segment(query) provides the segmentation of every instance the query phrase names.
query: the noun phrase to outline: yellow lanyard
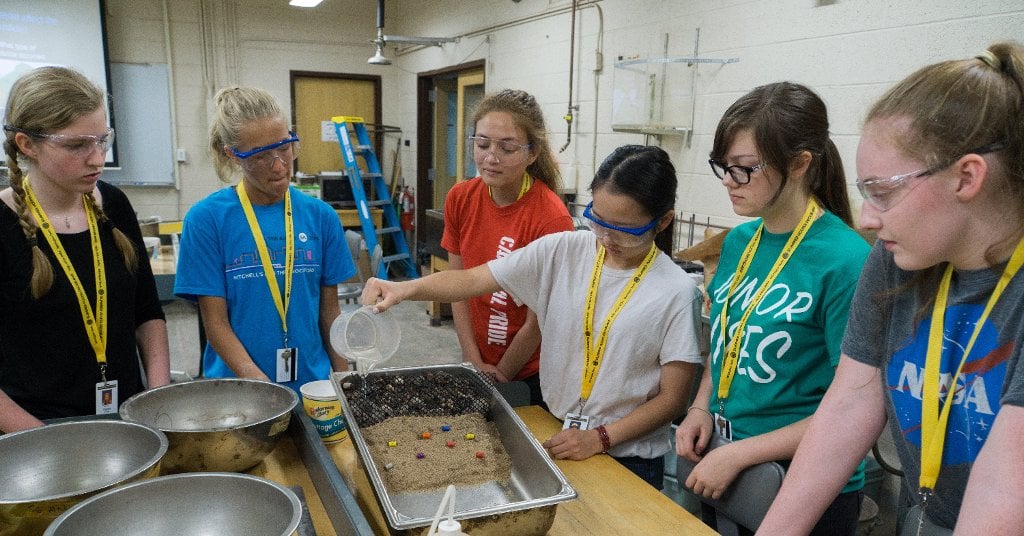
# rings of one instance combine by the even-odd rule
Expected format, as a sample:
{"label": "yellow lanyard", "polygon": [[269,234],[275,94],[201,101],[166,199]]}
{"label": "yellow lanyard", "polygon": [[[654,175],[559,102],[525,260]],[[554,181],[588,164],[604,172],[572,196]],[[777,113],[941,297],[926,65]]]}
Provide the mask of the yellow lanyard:
{"label": "yellow lanyard", "polygon": [[[529,174],[524,172],[520,190],[517,196],[516,201],[520,200],[524,195],[528,192],[532,185],[532,179]],[[493,195],[492,190],[490,186],[488,186],[488,191],[489,195],[493,200]]]}
{"label": "yellow lanyard", "polygon": [[926,357],[922,397],[922,418],[921,431],[922,461],[919,482],[922,493],[935,487],[940,468],[949,415],[955,397],[954,388],[981,329],[999,298],[1009,283],[1024,263],[1024,238],[1017,245],[974,328],[955,373],[951,376],[945,400],[939,414],[940,368],[944,330],[944,316],[953,270],[952,265],[947,266],[937,292],[931,320]]}
{"label": "yellow lanyard", "polygon": [[290,199],[290,189],[285,191],[284,202],[285,246],[285,269],[284,273],[285,289],[283,300],[280,290],[265,239],[255,215],[253,208],[243,185],[239,184],[236,189],[253,237],[255,241],[272,298],[281,320],[284,342],[284,348],[288,346],[287,312],[290,302],[290,297],[292,286],[292,276],[294,268],[294,235],[291,204]]}
{"label": "yellow lanyard", "polygon": [[753,311],[767,292],[797,248],[815,220],[819,210],[819,206],[815,199],[811,196],[803,215],[768,274],[758,289],[749,305],[744,312],[730,340],[727,333],[729,300],[736,290],[751,264],[764,229],[763,221],[746,247],[741,257],[720,314],[721,324],[721,336],[723,341],[728,340],[718,390],[720,413],[729,394],[731,384],[737,372],[742,336],[749,318]]}
{"label": "yellow lanyard", "polygon": [[102,382],[106,382],[107,303],[105,268],[97,221],[91,206],[83,195],[82,200],[87,218],[91,244],[95,282],[95,296],[96,308],[94,313],[85,290],[69,257],[53,227],[31,189],[30,182],[26,180],[24,184],[25,200],[34,216],[40,223],[40,229],[67,277],[76,296],[87,337],[94,351],[101,372]]}
{"label": "yellow lanyard", "polygon": [[584,312],[584,344],[585,358],[581,389],[581,408],[589,397],[595,382],[597,373],[601,365],[607,345],[608,334],[612,324],[653,264],[658,252],[656,246],[652,243],[651,248],[626,285],[619,295],[609,312],[601,328],[596,347],[593,343],[593,329],[596,300],[606,249],[599,245],[593,267]]}

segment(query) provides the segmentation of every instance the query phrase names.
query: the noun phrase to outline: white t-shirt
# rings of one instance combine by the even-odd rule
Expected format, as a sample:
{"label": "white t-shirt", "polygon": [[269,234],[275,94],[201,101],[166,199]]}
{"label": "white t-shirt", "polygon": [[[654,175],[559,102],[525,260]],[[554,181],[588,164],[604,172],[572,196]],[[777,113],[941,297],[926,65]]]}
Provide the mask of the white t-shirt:
{"label": "white t-shirt", "polygon": [[[606,351],[591,394],[582,412],[590,417],[589,428],[617,421],[659,393],[660,364],[676,361],[700,364],[699,340],[701,296],[693,280],[667,256],[660,253],[649,271],[610,328]],[[540,367],[540,381],[545,401],[556,418],[578,412],[584,359],[583,318],[584,306],[597,247],[594,235],[587,231],[571,231],[544,236],[506,257],[489,261],[488,266],[498,283],[518,302],[524,303],[537,314],[542,336]],[[599,284],[594,322],[595,341],[607,314],[635,270],[620,270],[604,267]],[[613,456],[637,456],[651,459],[663,455],[670,449],[669,428],[667,424],[644,437],[612,447]],[[679,392],[678,397],[686,397],[689,393]]]}

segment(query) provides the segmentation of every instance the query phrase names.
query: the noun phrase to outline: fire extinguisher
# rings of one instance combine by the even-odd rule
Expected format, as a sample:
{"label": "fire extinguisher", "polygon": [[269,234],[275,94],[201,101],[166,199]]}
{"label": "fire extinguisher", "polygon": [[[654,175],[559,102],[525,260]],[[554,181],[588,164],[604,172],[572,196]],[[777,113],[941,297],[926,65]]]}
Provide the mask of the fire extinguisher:
{"label": "fire extinguisher", "polygon": [[401,228],[405,231],[412,231],[414,227],[415,209],[415,200],[413,194],[408,186],[404,186],[401,196],[401,214],[400,218]]}

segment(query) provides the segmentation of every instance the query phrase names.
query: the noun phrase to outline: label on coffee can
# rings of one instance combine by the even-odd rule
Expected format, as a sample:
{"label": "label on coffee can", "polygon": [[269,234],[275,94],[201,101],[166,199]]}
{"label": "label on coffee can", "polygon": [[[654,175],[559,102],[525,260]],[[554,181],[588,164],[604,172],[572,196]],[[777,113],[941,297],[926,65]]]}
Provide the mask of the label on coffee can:
{"label": "label on coffee can", "polygon": [[329,380],[318,380],[303,385],[300,389],[303,400],[303,407],[324,442],[332,442],[341,440],[347,437],[346,423],[342,414],[341,405]]}

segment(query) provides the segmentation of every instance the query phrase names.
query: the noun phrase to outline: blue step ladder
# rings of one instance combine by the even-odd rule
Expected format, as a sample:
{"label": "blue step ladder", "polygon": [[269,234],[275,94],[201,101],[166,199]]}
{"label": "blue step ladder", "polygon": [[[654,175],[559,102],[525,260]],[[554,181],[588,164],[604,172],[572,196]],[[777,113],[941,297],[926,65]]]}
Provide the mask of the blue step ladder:
{"label": "blue step ladder", "polygon": [[[418,273],[392,202],[390,192],[383,178],[379,162],[373,151],[365,123],[362,117],[344,116],[334,116],[332,118],[353,196],[356,203],[367,251],[374,251],[379,244],[381,237],[386,235],[391,237],[396,250],[394,254],[383,256],[374,276],[380,279],[388,279],[389,267],[392,263],[398,263],[408,278],[419,278]],[[382,226],[379,230],[375,227],[370,207],[382,209]],[[376,200],[369,201],[363,185],[363,177],[370,178]],[[350,124],[354,130],[358,144],[353,145],[348,128]],[[362,172],[356,158],[362,156],[367,170]]]}

